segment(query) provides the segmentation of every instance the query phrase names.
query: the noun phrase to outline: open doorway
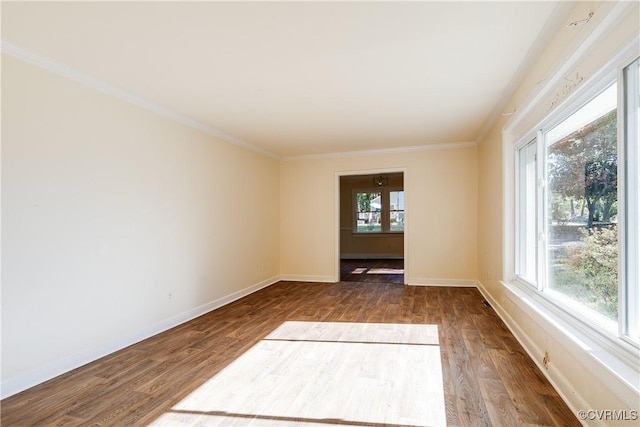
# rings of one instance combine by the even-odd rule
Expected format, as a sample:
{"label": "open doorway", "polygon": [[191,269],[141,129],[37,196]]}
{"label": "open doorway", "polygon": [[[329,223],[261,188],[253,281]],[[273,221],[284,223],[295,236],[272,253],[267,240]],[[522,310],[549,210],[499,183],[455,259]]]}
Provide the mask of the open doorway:
{"label": "open doorway", "polygon": [[375,173],[359,175],[345,175],[339,177],[340,206],[339,267],[340,281],[379,282],[404,284],[404,257],[405,209],[404,172],[393,172],[391,173]]}

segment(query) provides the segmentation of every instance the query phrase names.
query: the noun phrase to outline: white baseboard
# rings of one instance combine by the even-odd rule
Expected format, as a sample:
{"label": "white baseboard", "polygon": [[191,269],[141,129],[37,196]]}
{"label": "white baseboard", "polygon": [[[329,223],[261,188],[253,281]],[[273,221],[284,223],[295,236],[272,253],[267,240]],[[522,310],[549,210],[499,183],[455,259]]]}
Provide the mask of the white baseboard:
{"label": "white baseboard", "polygon": [[5,381],[0,384],[0,399],[6,398],[96,360],[136,343],[165,331],[230,303],[273,284],[279,281],[281,277],[274,277],[255,284],[246,288],[169,318],[148,327],[139,330],[127,336],[110,343],[98,346],[61,359],[31,371]]}
{"label": "white baseboard", "polygon": [[477,287],[479,283],[475,280],[469,279],[435,279],[413,278],[406,278],[405,282],[406,281],[409,286],[430,286],[453,287]]}
{"label": "white baseboard", "polygon": [[278,280],[287,281],[312,282],[327,283],[335,283],[335,278],[332,276],[322,276],[300,275],[281,275]]}
{"label": "white baseboard", "polygon": [[[481,293],[524,349],[532,360],[558,393],[574,414],[577,414],[579,410],[591,409],[585,400],[579,395],[566,378],[552,363],[547,370],[542,363],[544,355],[544,350],[535,344],[531,338],[511,317],[508,313],[486,290],[481,282],[478,282],[478,288]],[[589,421],[593,423],[598,421]]]}

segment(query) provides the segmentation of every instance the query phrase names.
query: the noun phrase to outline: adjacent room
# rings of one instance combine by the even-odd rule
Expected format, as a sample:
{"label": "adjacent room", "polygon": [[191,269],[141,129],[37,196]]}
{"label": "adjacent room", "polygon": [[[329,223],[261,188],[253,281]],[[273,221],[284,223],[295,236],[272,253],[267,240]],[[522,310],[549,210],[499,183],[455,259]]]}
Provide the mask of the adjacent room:
{"label": "adjacent room", "polygon": [[8,426],[80,425],[363,426],[637,426],[640,407],[640,12],[638,1],[349,1],[200,1],[184,2],[61,2],[1,1],[2,204],[1,245],[1,423]]}
{"label": "adjacent room", "polygon": [[340,215],[340,281],[404,283],[404,192],[402,172],[371,175],[346,175],[340,177],[340,199],[339,203]]}

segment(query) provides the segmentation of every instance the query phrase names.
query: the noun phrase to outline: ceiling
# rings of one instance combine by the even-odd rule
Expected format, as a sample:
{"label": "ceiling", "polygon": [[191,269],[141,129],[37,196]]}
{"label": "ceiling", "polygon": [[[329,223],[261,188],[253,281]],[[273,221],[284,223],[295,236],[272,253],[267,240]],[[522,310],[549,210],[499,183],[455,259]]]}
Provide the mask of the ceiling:
{"label": "ceiling", "polygon": [[537,39],[543,37],[558,2],[214,2],[84,2],[2,3],[2,39],[6,42],[127,91],[227,135],[229,140],[241,141],[283,157],[476,141],[496,116]]}

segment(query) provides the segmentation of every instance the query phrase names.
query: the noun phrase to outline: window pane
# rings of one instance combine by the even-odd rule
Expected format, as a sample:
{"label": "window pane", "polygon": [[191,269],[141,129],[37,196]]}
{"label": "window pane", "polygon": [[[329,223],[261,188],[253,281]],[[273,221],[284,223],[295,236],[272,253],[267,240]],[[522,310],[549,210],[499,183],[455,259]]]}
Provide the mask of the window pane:
{"label": "window pane", "polygon": [[617,134],[616,85],[614,84],[546,134],[547,152],[547,162],[546,169],[548,188],[546,196],[547,232],[548,287],[577,301],[614,320],[618,319],[617,158]]}
{"label": "window pane", "polygon": [[537,194],[536,181],[536,142],[535,140],[518,150],[518,196],[519,200],[518,219],[518,234],[519,238],[517,274],[531,283],[536,283],[537,259],[537,233],[536,220],[537,216],[536,203]]}
{"label": "window pane", "polygon": [[358,192],[356,196],[357,212],[356,210],[357,220],[357,232],[381,232],[381,211],[382,209],[381,192]]}
{"label": "window pane", "polygon": [[404,230],[404,191],[392,191],[389,193],[390,197],[390,231],[400,232]]}

